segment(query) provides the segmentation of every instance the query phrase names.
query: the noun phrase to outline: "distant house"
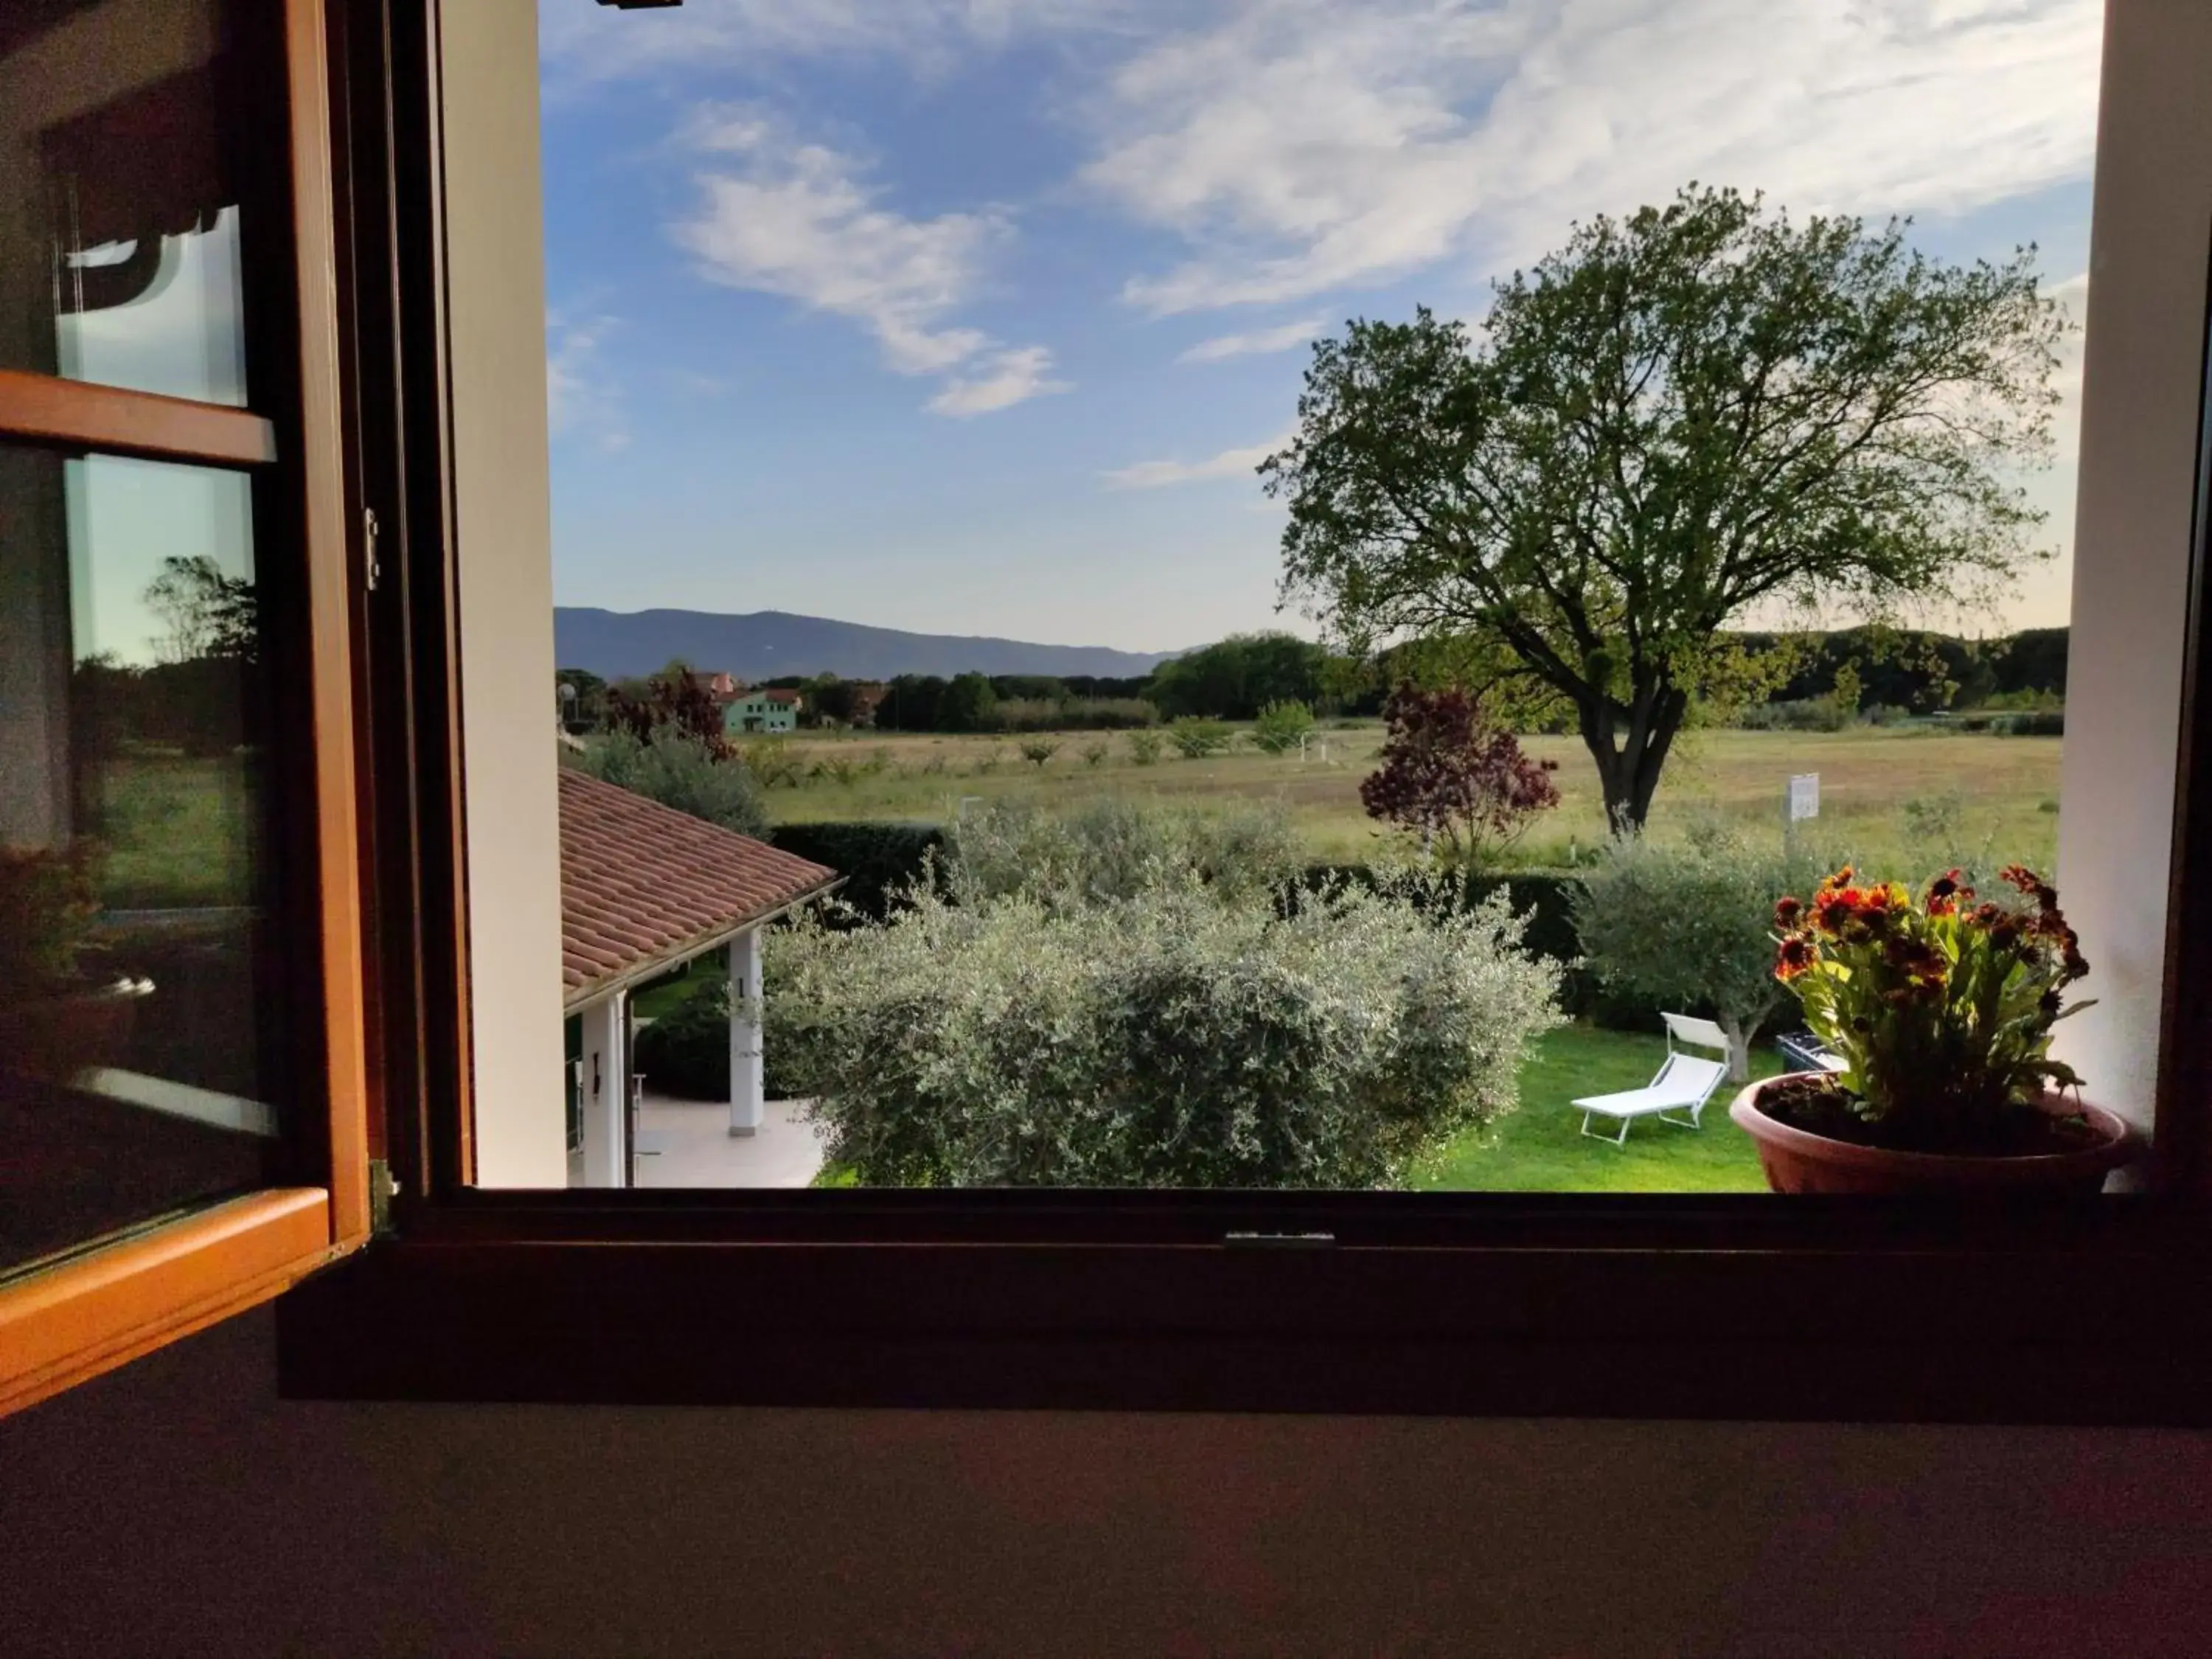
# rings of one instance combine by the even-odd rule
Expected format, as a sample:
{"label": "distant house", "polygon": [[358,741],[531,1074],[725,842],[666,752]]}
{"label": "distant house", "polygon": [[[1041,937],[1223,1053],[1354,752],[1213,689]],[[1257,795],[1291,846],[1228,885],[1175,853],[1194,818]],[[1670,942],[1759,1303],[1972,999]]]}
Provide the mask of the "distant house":
{"label": "distant house", "polygon": [[855,682],[851,686],[851,709],[849,718],[854,726],[872,726],[878,709],[889,693],[889,685],[880,682]]}
{"label": "distant house", "polygon": [[802,702],[798,691],[787,689],[769,689],[742,692],[724,707],[724,728],[726,734],[791,732],[796,728]]}
{"label": "distant house", "polygon": [[743,687],[727,673],[720,672],[692,671],[690,677],[694,684],[705,691],[717,703],[726,707],[742,695]]}

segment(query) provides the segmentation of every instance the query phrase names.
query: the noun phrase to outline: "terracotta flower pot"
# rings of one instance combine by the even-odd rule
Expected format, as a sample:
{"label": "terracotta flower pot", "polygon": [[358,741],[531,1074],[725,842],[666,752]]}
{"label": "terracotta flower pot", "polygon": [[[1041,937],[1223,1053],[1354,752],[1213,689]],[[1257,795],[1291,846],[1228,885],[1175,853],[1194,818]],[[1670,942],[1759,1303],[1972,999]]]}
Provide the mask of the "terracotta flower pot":
{"label": "terracotta flower pot", "polygon": [[1765,1115],[1755,1103],[1759,1091],[1775,1079],[1767,1079],[1742,1090],[1730,1107],[1730,1118],[1755,1140],[1770,1186],[1776,1193],[1843,1194],[1865,1195],[2027,1193],[2059,1196],[2092,1196],[2101,1190],[2107,1173],[2135,1158],[2139,1150],[2133,1130],[2115,1115],[2099,1107],[2050,1098],[2048,1109],[2086,1115],[2100,1133],[2097,1142],[2063,1153],[2021,1156],[1972,1156],[1893,1151],[1844,1141],[1802,1130]]}
{"label": "terracotta flower pot", "polygon": [[21,1002],[0,1008],[0,1073],[45,1082],[64,1082],[88,1067],[110,1063],[120,1054],[129,1041],[138,1002],[155,988],[150,980],[122,979],[108,984]]}

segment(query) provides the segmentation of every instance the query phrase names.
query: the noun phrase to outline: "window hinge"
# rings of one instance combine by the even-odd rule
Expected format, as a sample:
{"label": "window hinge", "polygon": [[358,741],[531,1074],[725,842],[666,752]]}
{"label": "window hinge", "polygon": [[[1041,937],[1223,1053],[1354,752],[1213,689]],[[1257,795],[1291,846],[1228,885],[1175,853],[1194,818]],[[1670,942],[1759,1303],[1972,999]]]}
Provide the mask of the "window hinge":
{"label": "window hinge", "polygon": [[370,592],[377,591],[380,580],[380,565],[379,556],[380,524],[374,507],[363,507],[364,548],[364,574],[366,588]]}
{"label": "window hinge", "polygon": [[368,1165],[368,1190],[371,1214],[371,1235],[378,1237],[392,1232],[392,1202],[398,1189],[398,1184],[392,1176],[388,1161],[382,1159],[370,1159]]}

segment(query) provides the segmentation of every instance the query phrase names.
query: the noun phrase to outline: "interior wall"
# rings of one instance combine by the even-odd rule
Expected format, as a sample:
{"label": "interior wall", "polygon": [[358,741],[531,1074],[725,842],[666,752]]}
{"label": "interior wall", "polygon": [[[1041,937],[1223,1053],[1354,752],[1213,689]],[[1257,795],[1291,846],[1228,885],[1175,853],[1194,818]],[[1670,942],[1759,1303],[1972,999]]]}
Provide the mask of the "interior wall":
{"label": "interior wall", "polygon": [[2179,1433],[1622,1422],[349,1406],[275,1401],[268,1315],[256,1313],[0,1425],[0,1646],[17,1654],[838,1655],[2197,1655],[2212,1617],[2212,1437]]}
{"label": "interior wall", "polygon": [[2090,268],[2065,738],[2062,755],[2057,885],[2094,969],[2082,990],[2098,1003],[2060,1027],[2057,1050],[2084,1076],[2087,1096],[2148,1128],[2155,1086],[2191,521],[2197,463],[2208,257],[2212,257],[2212,5],[2118,0],[2108,8]]}
{"label": "interior wall", "polygon": [[476,1141],[480,1185],[558,1188],[566,1184],[556,728],[537,17],[534,0],[471,0],[441,8],[445,208],[449,233],[447,279],[461,605],[460,645],[465,778]]}

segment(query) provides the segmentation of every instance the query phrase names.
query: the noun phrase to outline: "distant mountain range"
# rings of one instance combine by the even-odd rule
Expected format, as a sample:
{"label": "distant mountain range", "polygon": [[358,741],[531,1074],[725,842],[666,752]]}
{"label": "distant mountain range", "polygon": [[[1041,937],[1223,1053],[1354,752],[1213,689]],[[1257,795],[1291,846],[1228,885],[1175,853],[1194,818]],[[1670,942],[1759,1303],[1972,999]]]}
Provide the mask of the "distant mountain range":
{"label": "distant mountain range", "polygon": [[747,681],[828,672],[852,679],[887,679],[902,673],[951,676],[964,672],[1131,678],[1145,675],[1176,653],[1133,653],[1103,647],[1031,643],[998,638],[918,634],[777,611],[732,615],[663,609],[626,613],[583,607],[555,608],[556,667],[583,669],[609,679],[652,673],[678,657],[699,669],[724,672]]}

